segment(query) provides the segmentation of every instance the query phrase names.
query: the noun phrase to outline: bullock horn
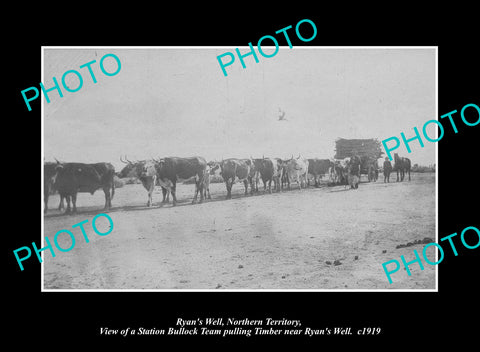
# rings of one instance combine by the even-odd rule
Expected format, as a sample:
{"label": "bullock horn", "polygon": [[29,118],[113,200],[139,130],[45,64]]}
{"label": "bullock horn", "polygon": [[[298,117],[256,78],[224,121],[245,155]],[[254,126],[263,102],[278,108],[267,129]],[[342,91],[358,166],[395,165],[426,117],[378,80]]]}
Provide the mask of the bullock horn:
{"label": "bullock horn", "polygon": [[128,164],[128,162],[122,159],[122,156],[120,156],[120,161],[123,163]]}
{"label": "bullock horn", "polygon": [[57,164],[61,164],[55,157],[54,158],[57,163]]}
{"label": "bullock horn", "polygon": [[131,164],[133,163],[129,160],[128,159],[126,155],[125,156],[125,160],[130,164]]}

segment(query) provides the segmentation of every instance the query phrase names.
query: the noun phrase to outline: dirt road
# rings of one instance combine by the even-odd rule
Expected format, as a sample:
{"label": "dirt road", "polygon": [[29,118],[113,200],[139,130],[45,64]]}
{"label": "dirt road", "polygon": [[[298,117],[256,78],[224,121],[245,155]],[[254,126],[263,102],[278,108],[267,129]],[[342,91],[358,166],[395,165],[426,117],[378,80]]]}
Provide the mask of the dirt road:
{"label": "dirt road", "polygon": [[[70,229],[76,237],[75,247],[69,252],[56,251],[55,259],[45,250],[44,289],[308,289],[435,289],[435,267],[426,264],[422,272],[417,264],[411,264],[412,275],[408,277],[403,267],[392,276],[393,284],[389,284],[381,264],[404,255],[407,260],[414,260],[413,248],[421,254],[424,244],[395,249],[397,245],[429,237],[435,240],[435,173],[412,174],[412,182],[383,184],[382,177],[375,183],[361,183],[358,190],[350,190],[340,186],[303,189],[263,195],[243,196],[243,183],[233,185],[233,199],[225,200],[225,184],[211,184],[212,199],[200,204],[190,205],[194,185],[179,185],[177,191],[179,202],[176,208],[168,204],[160,208],[161,190],[155,191],[153,208],[146,208],[147,194],[140,184],[127,185],[116,190],[112,208],[108,213],[113,220],[114,230],[105,237],[95,235],[90,222],[96,214],[102,212],[104,201],[103,192],[99,191],[93,196],[81,193],[77,200],[78,213],[70,216],[52,210],[45,218],[45,234],[52,242],[56,232],[62,229]],[[71,226],[86,219],[90,220],[85,226],[90,242],[86,243],[78,227],[71,230]],[[70,238],[64,234],[59,237],[59,244],[66,249],[72,244]],[[54,209],[58,204],[58,196],[51,196],[49,206]],[[98,218],[99,228],[108,223],[105,218]],[[429,256],[433,260],[434,254],[430,251]]]}

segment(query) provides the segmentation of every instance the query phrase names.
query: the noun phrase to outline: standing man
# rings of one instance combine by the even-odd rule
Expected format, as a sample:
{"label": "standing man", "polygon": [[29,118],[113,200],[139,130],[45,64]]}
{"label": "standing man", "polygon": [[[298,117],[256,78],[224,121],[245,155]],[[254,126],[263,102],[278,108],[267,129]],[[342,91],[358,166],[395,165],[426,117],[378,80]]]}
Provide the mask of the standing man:
{"label": "standing man", "polygon": [[384,182],[384,183],[387,182],[389,183],[389,180],[390,174],[392,170],[393,169],[390,161],[388,157],[386,157],[384,162],[383,164]]}

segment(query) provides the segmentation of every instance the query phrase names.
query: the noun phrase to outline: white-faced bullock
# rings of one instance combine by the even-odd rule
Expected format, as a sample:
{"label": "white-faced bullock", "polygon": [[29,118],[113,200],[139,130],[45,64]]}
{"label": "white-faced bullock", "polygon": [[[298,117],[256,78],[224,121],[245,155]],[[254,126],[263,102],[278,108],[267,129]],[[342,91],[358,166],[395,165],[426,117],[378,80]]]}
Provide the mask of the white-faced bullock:
{"label": "white-faced bullock", "polygon": [[290,189],[290,183],[297,182],[300,190],[303,184],[305,189],[307,186],[307,179],[308,175],[309,161],[303,158],[299,155],[296,159],[292,157],[291,159],[286,162],[286,170],[288,178],[287,180],[288,184],[288,188]]}
{"label": "white-faced bullock", "polygon": [[333,165],[329,170],[330,178],[331,181],[335,184],[347,184],[348,182],[348,173],[347,168],[349,161],[350,163],[350,158],[347,158],[343,159],[334,159],[334,161],[332,161]]}
{"label": "white-faced bullock", "polygon": [[211,179],[215,176],[220,175],[221,172],[220,167],[220,163],[215,161],[211,161],[207,163],[207,164],[205,172],[204,185],[204,197],[210,199],[211,199],[211,197],[209,187]]}
{"label": "white-faced bullock", "polygon": [[[151,160],[144,160],[132,162],[125,157],[124,161],[120,156],[120,161],[127,165],[118,173],[119,178],[132,177],[138,178],[141,182],[143,186],[147,191],[148,198],[147,203],[148,207],[152,206],[153,202],[152,196],[156,185],[159,185],[157,178],[157,173],[155,167],[155,161]],[[162,203],[169,202],[169,192],[166,188],[162,187],[163,198]]]}

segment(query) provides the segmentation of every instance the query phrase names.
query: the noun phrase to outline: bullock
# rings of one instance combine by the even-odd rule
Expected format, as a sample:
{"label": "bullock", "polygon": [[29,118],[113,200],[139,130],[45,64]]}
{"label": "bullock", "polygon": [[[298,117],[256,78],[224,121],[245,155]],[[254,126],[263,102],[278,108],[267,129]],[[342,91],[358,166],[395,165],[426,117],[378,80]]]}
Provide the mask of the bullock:
{"label": "bullock", "polygon": [[209,188],[210,182],[211,177],[220,173],[220,163],[213,161],[211,161],[207,163],[207,164],[205,172],[204,185],[204,198],[212,199],[211,198],[210,192]]}
{"label": "bullock", "polygon": [[306,188],[307,184],[309,162],[307,159],[303,159],[300,155],[295,159],[293,157],[287,161],[286,171],[288,176],[288,187],[290,190],[290,184],[293,180],[297,182],[300,190],[302,187],[302,181],[303,179],[304,188]]}
{"label": "bullock", "polygon": [[344,158],[346,159],[330,161],[334,165],[329,168],[329,170],[330,180],[335,184],[346,184],[347,182],[347,172],[346,170],[347,164],[350,160],[350,158]]}
{"label": "bullock", "polygon": [[258,192],[258,186],[259,180],[261,176],[262,163],[262,159],[255,159],[251,157],[250,158],[250,170],[248,179],[250,184],[251,190],[250,194],[251,193],[253,196],[254,192]]}
{"label": "bullock", "polygon": [[[51,192],[52,194],[55,189],[55,182],[57,174],[56,167],[57,163],[51,162],[45,162],[44,165],[44,213],[47,213],[48,209],[48,200]],[[63,203],[62,201],[59,206],[59,208]]]}
{"label": "bullock", "polygon": [[207,163],[207,164],[204,175],[204,184],[203,188],[204,196],[205,199],[211,199],[210,190],[209,192],[210,179],[210,175],[212,167],[211,167],[209,163]]}
{"label": "bullock", "polygon": [[339,184],[342,184],[347,185],[348,183],[348,172],[347,168],[350,162],[351,158],[347,157],[347,158],[336,160],[334,164],[335,164],[334,171],[336,178]]}
{"label": "bullock", "polygon": [[281,185],[283,181],[284,167],[283,162],[282,160],[278,158],[274,158],[273,161],[275,169],[273,179],[275,184],[275,188],[277,192],[281,192],[282,188]]}
{"label": "bullock", "polygon": [[[281,168],[277,159],[268,158],[262,157],[262,159],[252,159],[253,169],[254,173],[250,172],[251,177],[253,177],[255,181],[255,188],[258,192],[258,177],[261,177],[264,187],[264,192],[267,192],[267,185],[268,183],[268,192],[272,194],[271,188],[272,180],[274,183],[274,187],[277,191],[281,191],[280,190]],[[251,179],[251,187],[253,187],[253,183]]]}
{"label": "bullock", "polygon": [[[308,169],[308,173],[312,175],[314,179],[315,185],[315,187],[319,187],[319,178],[320,178],[325,174],[329,173],[329,169],[333,166],[333,163],[328,159],[320,159],[314,158],[316,159],[308,159],[309,164]],[[308,179],[307,177],[307,182],[309,186],[309,183]]]}
{"label": "bullock", "polygon": [[244,183],[245,191],[245,195],[249,194],[248,193],[248,183],[251,176],[251,172],[252,162],[250,159],[238,159],[232,158],[224,160],[220,163],[221,175],[224,180],[226,185],[227,193],[226,199],[231,199],[231,190],[234,183],[236,179]]}
{"label": "bullock", "polygon": [[282,190],[288,187],[289,189],[290,181],[288,177],[287,166],[288,161],[282,160],[282,171],[281,184],[281,188]]}
{"label": "bullock", "polygon": [[[123,160],[120,156],[120,161],[127,165],[122,169],[118,175],[118,177],[122,178],[132,176],[139,179],[144,187],[147,191],[147,206],[149,207],[153,205],[152,196],[156,185],[158,185],[157,176],[155,166],[155,162],[152,160],[145,160],[137,161],[133,162],[127,159]],[[163,198],[162,203],[169,202],[169,192],[166,188],[162,187]]]}
{"label": "bullock", "polygon": [[176,193],[176,185],[177,181],[186,180],[193,177],[195,178],[195,193],[191,204],[193,204],[197,201],[198,193],[200,193],[200,203],[202,203],[204,199],[204,185],[205,173],[207,164],[204,158],[196,156],[196,157],[181,158],[177,157],[168,157],[157,160],[155,160],[155,168],[157,172],[157,180],[160,186],[170,191],[173,198],[173,206],[175,206],[177,202]]}
{"label": "bullock", "polygon": [[274,158],[277,162],[277,166],[278,174],[280,182],[279,181],[282,191],[288,185],[289,187],[289,180],[287,170],[287,166],[289,159],[285,159],[283,160],[279,158]]}
{"label": "bullock", "polygon": [[388,157],[386,157],[384,162],[383,165],[384,183],[389,182],[390,173],[392,172],[392,165]]}
{"label": "bullock", "polygon": [[329,177],[329,182],[334,184],[337,183],[338,177],[335,170],[335,163],[334,165],[329,167],[328,173]]}
{"label": "bullock", "polygon": [[403,181],[405,176],[405,173],[408,172],[409,180],[410,181],[411,180],[410,175],[411,167],[411,163],[410,159],[404,157],[400,157],[399,158],[398,153],[394,153],[394,164],[393,171],[396,171],[397,175],[397,179],[396,180],[398,183],[399,179],[399,172],[400,174],[401,180],[399,181]]}
{"label": "bullock", "polygon": [[103,162],[91,164],[77,163],[61,163],[57,161],[56,170],[57,174],[55,182],[55,187],[60,195],[60,203],[65,198],[67,202],[66,214],[71,213],[70,200],[72,201],[73,208],[73,212],[76,212],[76,200],[78,192],[87,192],[93,195],[96,190],[103,189],[105,196],[105,204],[104,209],[109,209],[115,192],[115,186],[114,182],[115,170],[112,164]]}

